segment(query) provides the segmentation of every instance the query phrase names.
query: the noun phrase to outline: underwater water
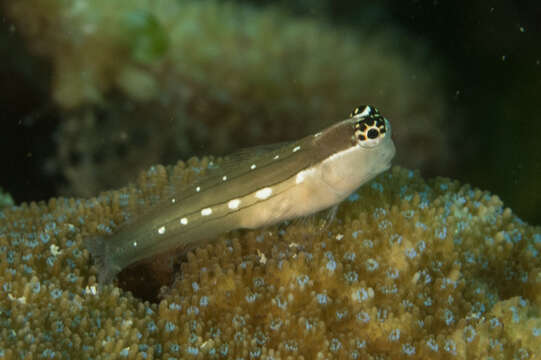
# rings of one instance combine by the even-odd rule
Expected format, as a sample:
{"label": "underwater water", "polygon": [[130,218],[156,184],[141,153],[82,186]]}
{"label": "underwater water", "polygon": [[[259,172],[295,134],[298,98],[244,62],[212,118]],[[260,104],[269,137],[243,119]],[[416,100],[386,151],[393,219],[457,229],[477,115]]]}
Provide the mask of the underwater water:
{"label": "underwater water", "polygon": [[[327,0],[149,1],[145,0],[93,1],[20,0],[0,2],[0,154],[3,167],[0,178],[0,359],[33,357],[94,358],[301,358],[447,358],[535,359],[541,351],[541,255],[541,160],[539,103],[541,91],[541,5],[536,1],[333,1]],[[129,264],[112,283],[99,283],[101,264],[96,252],[87,239],[106,242],[123,224],[135,220],[145,226],[124,231],[120,251],[161,237],[168,229],[144,218],[191,184],[207,184],[215,163],[205,156],[221,156],[258,145],[261,152],[278,149],[265,145],[299,140],[348,118],[351,111],[362,103],[374,105],[389,121],[396,150],[392,167],[343,201],[337,211],[248,231],[227,223],[223,227],[204,222],[222,202],[235,212],[244,199],[229,187],[220,188],[220,196],[201,194],[205,209],[191,203],[178,224],[196,223],[212,235],[211,241],[194,248],[145,258],[141,253],[155,253],[156,247],[143,248]],[[263,201],[272,195],[275,184],[249,178],[244,187]],[[245,151],[232,157],[256,170],[260,159]],[[238,169],[226,162],[220,177],[225,180]],[[300,150],[282,144],[279,156]],[[284,181],[274,170],[260,177]]]}

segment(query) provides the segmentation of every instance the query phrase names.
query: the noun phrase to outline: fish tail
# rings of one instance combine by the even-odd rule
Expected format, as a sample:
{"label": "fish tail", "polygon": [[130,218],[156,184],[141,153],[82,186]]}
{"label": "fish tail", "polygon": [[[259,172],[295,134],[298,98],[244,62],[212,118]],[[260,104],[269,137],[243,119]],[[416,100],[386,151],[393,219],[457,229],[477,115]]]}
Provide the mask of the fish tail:
{"label": "fish tail", "polygon": [[120,270],[119,266],[116,266],[112,257],[112,252],[108,248],[107,242],[104,237],[98,236],[86,238],[84,241],[84,246],[90,253],[98,270],[98,281],[101,285],[111,283]]}

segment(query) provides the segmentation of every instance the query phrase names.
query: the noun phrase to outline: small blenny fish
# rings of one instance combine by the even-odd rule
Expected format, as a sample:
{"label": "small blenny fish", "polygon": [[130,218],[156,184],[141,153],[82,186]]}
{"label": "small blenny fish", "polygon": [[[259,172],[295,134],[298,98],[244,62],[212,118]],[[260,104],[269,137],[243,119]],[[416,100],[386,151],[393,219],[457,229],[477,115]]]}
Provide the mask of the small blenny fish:
{"label": "small blenny fish", "polygon": [[293,142],[245,150],[238,156],[233,155],[223,161],[217,169],[213,169],[194,182],[179,189],[145,213],[120,226],[115,233],[107,237],[92,237],[85,240],[85,245],[93,257],[99,271],[98,278],[100,283],[108,283],[125,267],[142,259],[177,248],[185,250],[200,246],[217,237],[221,233],[240,228],[253,229],[277,223],[285,220],[308,215],[339,204],[360,186],[389,168],[396,149],[391,138],[391,127],[389,122],[374,106],[364,105],[354,109],[349,118],[333,125],[317,133]]}

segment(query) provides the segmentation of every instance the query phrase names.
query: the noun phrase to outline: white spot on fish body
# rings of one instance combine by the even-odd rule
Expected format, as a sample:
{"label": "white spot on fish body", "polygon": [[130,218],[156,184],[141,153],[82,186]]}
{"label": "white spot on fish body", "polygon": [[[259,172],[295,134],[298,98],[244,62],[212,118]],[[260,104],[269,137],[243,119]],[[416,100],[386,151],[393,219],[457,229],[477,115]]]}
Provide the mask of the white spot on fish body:
{"label": "white spot on fish body", "polygon": [[272,158],[275,160],[279,159],[279,155],[276,155]]}
{"label": "white spot on fish body", "polygon": [[136,246],[138,245],[136,241],[134,241],[133,244],[134,247],[138,247]]}
{"label": "white spot on fish body", "polygon": [[272,190],[270,187],[266,187],[257,191],[255,194],[256,198],[262,200],[266,199],[271,196],[272,192]]}
{"label": "white spot on fish body", "polygon": [[255,163],[254,165],[253,163],[250,168],[252,170],[254,170],[256,167]]}
{"label": "white spot on fish body", "polygon": [[184,217],[180,219],[180,223],[183,225],[187,225],[188,223],[188,219],[185,217]]}
{"label": "white spot on fish body", "polygon": [[197,186],[196,188],[196,192],[200,192],[201,189],[200,186]]}
{"label": "white spot on fish body", "polygon": [[161,226],[158,230],[158,233],[161,235],[165,233],[166,231],[166,230],[165,226]]}
{"label": "white spot on fish body", "polygon": [[238,208],[240,204],[240,200],[238,199],[233,199],[228,202],[228,205],[229,209],[234,210]]}
{"label": "white spot on fish body", "polygon": [[296,184],[300,184],[305,181],[306,176],[314,172],[314,169],[308,169],[299,172],[296,177]]}
{"label": "white spot on fish body", "polygon": [[212,209],[210,208],[206,208],[201,210],[201,215],[203,216],[207,216],[212,214]]}
{"label": "white spot on fish body", "polygon": [[224,181],[226,181],[227,180],[227,176],[223,176],[222,179]]}
{"label": "white spot on fish body", "polygon": [[293,148],[292,152],[296,152],[302,148],[299,146],[295,146],[297,147]]}

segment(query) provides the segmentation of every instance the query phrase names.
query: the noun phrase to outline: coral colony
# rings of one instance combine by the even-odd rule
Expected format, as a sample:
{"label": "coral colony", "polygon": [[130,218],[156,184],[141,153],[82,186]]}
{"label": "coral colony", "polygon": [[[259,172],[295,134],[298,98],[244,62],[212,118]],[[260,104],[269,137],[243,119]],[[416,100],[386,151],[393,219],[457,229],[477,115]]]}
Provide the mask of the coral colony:
{"label": "coral colony", "polygon": [[[520,221],[495,195],[443,178],[425,181],[415,172],[395,167],[354,193],[340,206],[335,221],[321,225],[326,215],[263,229],[223,234],[217,241],[189,253],[173,281],[165,285],[155,303],[144,302],[116,285],[97,285],[96,270],[82,244],[83,237],[113,232],[118,225],[158,201],[170,185],[191,182],[211,161],[192,159],[172,167],[154,166],[140,175],[135,184],[88,199],[57,199],[5,208],[0,213],[0,359],[38,358],[199,359],[332,359],[394,358],[429,359],[531,359],[541,351],[540,270],[541,231]],[[142,281],[132,286],[142,291],[149,285]]]}

